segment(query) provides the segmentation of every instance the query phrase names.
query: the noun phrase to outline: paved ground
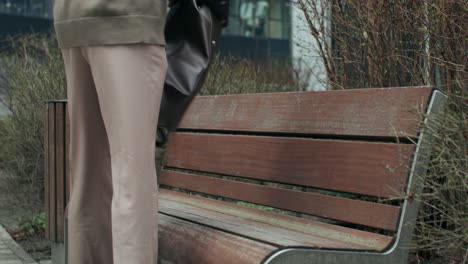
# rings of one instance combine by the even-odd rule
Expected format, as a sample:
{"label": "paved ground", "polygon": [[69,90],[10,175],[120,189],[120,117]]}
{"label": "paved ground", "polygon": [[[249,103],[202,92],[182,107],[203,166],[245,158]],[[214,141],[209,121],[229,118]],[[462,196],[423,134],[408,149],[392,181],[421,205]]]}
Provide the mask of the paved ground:
{"label": "paved ground", "polygon": [[0,264],[37,264],[10,236],[2,226],[0,226]]}

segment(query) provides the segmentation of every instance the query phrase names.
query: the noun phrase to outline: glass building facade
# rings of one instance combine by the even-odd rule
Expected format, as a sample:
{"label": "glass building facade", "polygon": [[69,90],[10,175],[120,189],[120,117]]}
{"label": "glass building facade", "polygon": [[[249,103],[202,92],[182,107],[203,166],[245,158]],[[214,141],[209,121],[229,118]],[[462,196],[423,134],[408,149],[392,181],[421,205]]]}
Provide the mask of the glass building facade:
{"label": "glass building facade", "polygon": [[[229,55],[254,59],[277,58],[286,58],[290,56],[291,22],[291,0],[230,0],[230,20],[229,25],[225,30],[220,42],[219,50],[222,55]],[[53,4],[53,0],[0,0],[0,35],[12,34],[20,32],[32,31],[46,31],[48,26],[52,30]]]}
{"label": "glass building facade", "polygon": [[0,13],[12,14],[17,15],[32,17],[52,18],[52,0],[0,0]]}
{"label": "glass building facade", "polygon": [[230,25],[225,29],[225,34],[230,35],[250,37],[259,37],[275,39],[289,39],[291,30],[291,0],[230,0],[231,4],[230,9]]}
{"label": "glass building facade", "polygon": [[[290,6],[291,4],[290,0],[231,0],[230,13],[230,26],[225,30],[225,34],[229,35],[251,37],[261,37],[277,39],[289,39],[291,28]],[[4,13],[28,16],[33,16],[47,18],[52,18],[52,0],[0,0],[0,12]]]}

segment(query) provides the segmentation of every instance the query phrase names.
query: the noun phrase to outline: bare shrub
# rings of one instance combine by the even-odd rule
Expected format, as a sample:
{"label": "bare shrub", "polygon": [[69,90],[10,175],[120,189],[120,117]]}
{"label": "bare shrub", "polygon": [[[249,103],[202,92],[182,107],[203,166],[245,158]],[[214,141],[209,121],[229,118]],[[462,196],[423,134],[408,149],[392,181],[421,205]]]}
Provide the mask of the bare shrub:
{"label": "bare shrub", "polygon": [[[464,1],[445,0],[431,1],[427,0],[417,1],[402,0],[396,1],[374,0],[363,1],[349,0],[297,0],[296,5],[304,15],[310,37],[320,43],[318,50],[310,50],[320,56],[327,72],[330,85],[332,89],[351,88],[405,86],[428,84],[443,87],[445,91],[457,92],[466,97],[465,81],[467,77],[466,67],[468,56],[465,50],[467,46],[467,19],[468,3]],[[331,22],[331,28],[326,24]]]}
{"label": "bare shrub", "polygon": [[318,48],[310,51],[320,56],[328,77],[329,89],[430,85],[440,89],[449,96],[449,107],[440,120],[442,129],[434,135],[436,140],[429,174],[425,180],[426,187],[420,198],[423,203],[415,235],[414,248],[419,250],[419,256],[426,258],[444,256],[447,260],[466,263],[468,251],[467,182],[468,96],[467,87],[467,75],[468,55],[466,51],[468,36],[468,2],[452,0],[421,1],[399,0],[395,1],[379,0],[296,0],[295,3],[304,16],[310,38],[318,42]]}
{"label": "bare shrub", "polygon": [[428,129],[433,138],[432,147],[435,154],[430,158],[429,172],[422,180],[425,190],[414,197],[421,202],[421,208],[416,226],[416,230],[413,247],[418,250],[418,258],[423,259],[429,259],[435,256],[443,256],[453,263],[466,263],[468,259],[468,205],[467,201],[468,193],[468,157],[467,153],[468,145],[466,138],[468,127],[466,112],[462,111],[453,100],[449,100],[448,108],[442,113],[434,117],[434,121],[441,128],[436,131]]}
{"label": "bare shrub", "polygon": [[46,100],[64,98],[64,80],[63,65],[61,61],[61,57],[53,39],[45,35],[30,35],[11,39],[7,48],[0,53],[0,60],[3,66],[2,85],[0,89],[4,93],[0,102],[6,106],[10,113],[0,121],[0,171],[7,176],[1,179],[5,181],[2,187],[14,194],[26,204],[42,200],[43,180],[43,116]]}
{"label": "bare shrub", "polygon": [[202,95],[213,95],[230,94],[253,93],[282,92],[303,90],[295,80],[292,66],[288,63],[283,61],[262,63],[233,57],[218,57],[211,66],[204,86],[201,92]]}
{"label": "bare shrub", "polygon": [[[54,37],[47,35],[26,35],[9,40],[10,47],[0,52],[0,63],[1,67],[0,80],[0,100],[8,109],[10,114],[0,120],[0,176],[0,193],[10,193],[9,197],[0,197],[1,202],[10,204],[16,201],[22,205],[26,205],[43,200],[43,117],[45,106],[45,101],[65,98],[65,76],[62,58]],[[297,90],[290,67],[280,62],[265,64],[260,64],[241,59],[231,58],[217,58],[211,68],[202,93],[208,95],[217,94],[288,91]]]}

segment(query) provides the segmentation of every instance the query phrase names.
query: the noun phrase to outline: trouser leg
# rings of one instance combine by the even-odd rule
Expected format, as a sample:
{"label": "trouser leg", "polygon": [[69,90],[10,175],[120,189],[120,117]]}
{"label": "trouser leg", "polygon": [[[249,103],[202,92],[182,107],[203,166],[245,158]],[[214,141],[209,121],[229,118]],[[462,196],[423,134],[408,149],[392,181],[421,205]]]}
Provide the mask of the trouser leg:
{"label": "trouser leg", "polygon": [[68,264],[82,264],[86,263],[113,264],[112,256],[111,209],[112,189],[111,168],[108,142],[90,66],[84,57],[80,48],[62,49],[67,79],[68,108],[70,121],[70,148],[69,155],[70,183],[70,200],[67,206],[68,216]]}
{"label": "trouser leg", "polygon": [[[71,78],[70,84],[85,82],[81,86],[94,87],[94,95],[91,89],[77,92],[81,87],[70,87],[69,91],[71,132],[75,129],[75,135],[71,134],[70,153],[71,163],[72,189],[69,211],[69,264],[82,263],[113,263],[144,263],[154,264],[157,260],[157,204],[158,200],[154,150],[157,120],[165,75],[167,66],[164,47],[154,45],[113,45],[111,46],[85,47],[81,49],[85,61],[89,67],[85,72],[91,76],[92,82],[89,83],[78,78]],[[96,103],[88,99],[88,96],[96,96]],[[95,194],[89,195],[89,191],[101,190]],[[99,125],[91,127],[92,118],[96,119],[93,123]],[[73,70],[67,69],[67,73],[76,74]],[[83,212],[95,213],[94,217]],[[92,161],[90,155],[100,161]],[[82,260],[73,262],[76,258]],[[78,162],[72,158],[79,158]],[[94,104],[91,108],[88,103]],[[80,128],[82,123],[87,124]]]}
{"label": "trouser leg", "polygon": [[157,183],[155,163],[155,146],[157,122],[167,65],[164,47],[155,45],[124,45],[120,46],[104,46],[84,48],[91,67],[109,142],[112,176],[113,196],[111,210],[114,264],[144,264],[157,264],[157,212],[158,202]]}

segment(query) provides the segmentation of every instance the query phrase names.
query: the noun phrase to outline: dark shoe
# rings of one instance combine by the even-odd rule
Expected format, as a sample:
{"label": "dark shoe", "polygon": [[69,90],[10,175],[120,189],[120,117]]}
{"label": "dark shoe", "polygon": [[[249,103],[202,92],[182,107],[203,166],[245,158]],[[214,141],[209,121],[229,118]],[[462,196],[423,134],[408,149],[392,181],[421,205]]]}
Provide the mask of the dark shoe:
{"label": "dark shoe", "polygon": [[166,145],[168,140],[169,132],[166,128],[160,127],[158,125],[157,130],[156,147],[161,148],[165,148]]}

